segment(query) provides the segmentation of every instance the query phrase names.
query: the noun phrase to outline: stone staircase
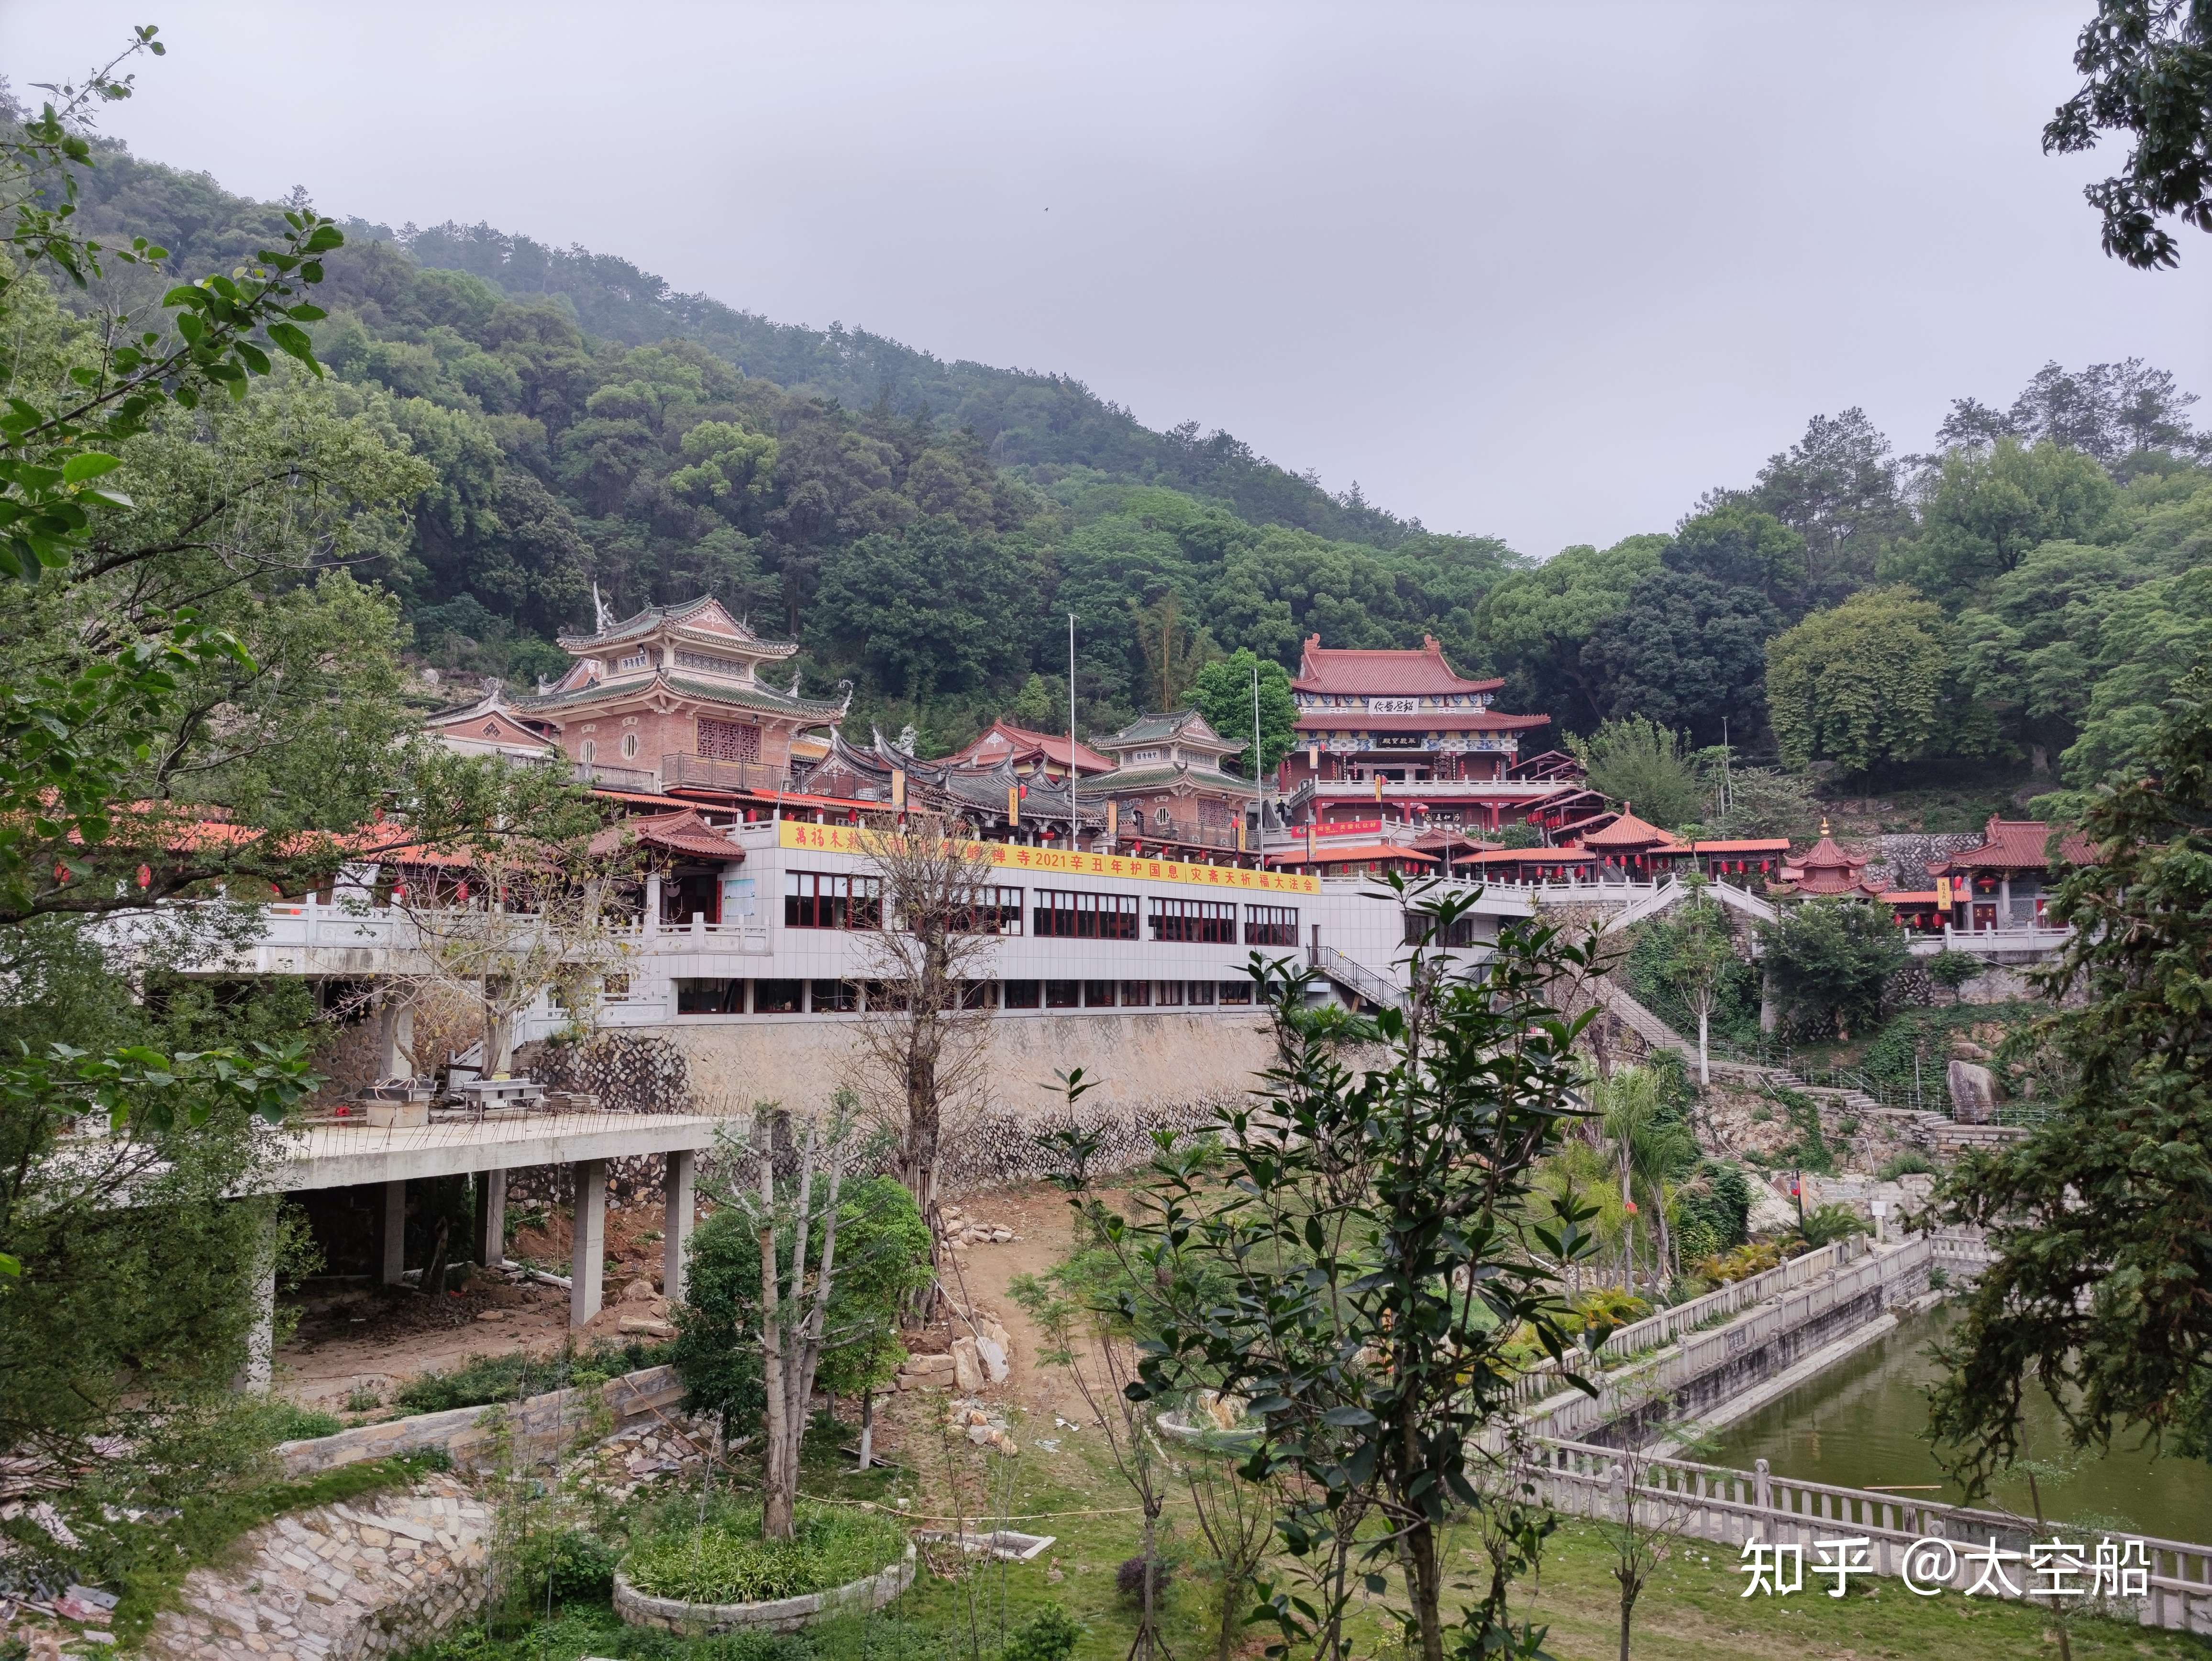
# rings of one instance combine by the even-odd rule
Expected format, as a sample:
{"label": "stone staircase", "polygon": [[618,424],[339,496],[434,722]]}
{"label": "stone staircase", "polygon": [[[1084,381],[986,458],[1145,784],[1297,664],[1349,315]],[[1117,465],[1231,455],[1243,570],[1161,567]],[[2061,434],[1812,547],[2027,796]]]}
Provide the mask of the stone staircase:
{"label": "stone staircase", "polygon": [[[1709,1063],[1714,1078],[1754,1088],[1786,1089],[1810,1098],[1837,1114],[1896,1122],[1906,1139],[1942,1157],[1953,1157],[1967,1149],[1998,1147],[2027,1134],[2020,1127],[1962,1123],[1930,1110],[1887,1107],[1866,1092],[1849,1086],[1808,1082],[1780,1066],[1714,1059]],[[1598,977],[1586,983],[1591,999],[1652,1048],[1670,1050],[1694,1065],[1698,1048],[1610,977]]]}

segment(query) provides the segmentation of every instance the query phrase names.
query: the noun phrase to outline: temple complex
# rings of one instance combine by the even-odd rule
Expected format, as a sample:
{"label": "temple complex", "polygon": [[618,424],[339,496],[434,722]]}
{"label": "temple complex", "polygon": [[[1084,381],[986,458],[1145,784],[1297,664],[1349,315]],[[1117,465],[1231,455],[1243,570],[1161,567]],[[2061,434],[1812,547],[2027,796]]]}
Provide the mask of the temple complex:
{"label": "temple complex", "polygon": [[2093,846],[2079,834],[2064,837],[2053,850],[2054,826],[2041,821],[2005,819],[1993,814],[1985,824],[1982,845],[1929,863],[1927,870],[1934,881],[1931,910],[1955,929],[1981,932],[2045,927],[2048,897],[2067,866],[2093,861]]}
{"label": "temple complex", "polygon": [[1571,823],[1571,806],[1597,812],[1604,804],[1584,788],[1573,759],[1547,753],[1545,777],[1522,776],[1516,769],[1521,733],[1548,723],[1547,716],[1504,714],[1492,707],[1502,680],[1463,678],[1448,664],[1438,640],[1428,636],[1419,650],[1323,648],[1317,634],[1305,641],[1297,675],[1292,680],[1297,745],[1275,770],[1287,823],[1294,833],[1310,823],[1320,835],[1364,833],[1385,824],[1425,831],[1445,826],[1479,834],[1517,821]]}
{"label": "temple complex", "polygon": [[513,695],[505,704],[513,718],[546,733],[592,782],[628,791],[772,794],[789,782],[793,740],[803,729],[841,720],[850,700],[830,702],[800,697],[795,673],[788,688],[776,688],[767,672],[798,651],[795,643],[763,641],[709,597],[672,606],[653,606],[587,636],[562,636],[558,643],[577,660],[566,675],[534,695]]}
{"label": "temple complex", "polygon": [[1247,751],[1249,744],[1223,739],[1196,710],[1143,715],[1097,746],[1115,757],[1115,767],[1095,782],[1108,800],[1109,837],[1118,847],[1141,853],[1147,846],[1167,851],[1243,850],[1259,848],[1252,812],[1260,793],[1251,781],[1224,772],[1222,763]]}

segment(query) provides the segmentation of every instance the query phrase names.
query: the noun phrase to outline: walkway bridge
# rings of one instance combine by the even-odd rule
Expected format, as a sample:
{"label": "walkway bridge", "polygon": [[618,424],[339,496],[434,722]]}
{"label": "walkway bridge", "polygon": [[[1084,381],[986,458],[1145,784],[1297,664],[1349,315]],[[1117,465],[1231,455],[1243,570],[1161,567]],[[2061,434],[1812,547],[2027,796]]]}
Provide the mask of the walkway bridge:
{"label": "walkway bridge", "polygon": [[1941,1230],[1884,1246],[1850,1238],[1618,1329],[1608,1337],[1600,1359],[1618,1358],[1615,1365],[1582,1373],[1599,1387],[1595,1398],[1563,1382],[1561,1369],[1547,1358],[1522,1374],[1514,1390],[1524,1427],[1536,1435],[1590,1442],[1636,1439],[1641,1427],[1655,1419],[1692,1419],[1765,1381],[1928,1291],[1929,1270],[1941,1268],[1954,1279],[1972,1277],[1987,1260],[1978,1233]]}
{"label": "walkway bridge", "polygon": [[[1516,1486],[1528,1482],[1540,1501],[1567,1514],[1601,1519],[1625,1519],[1632,1500],[1644,1527],[1665,1526],[1683,1536],[1739,1548],[1753,1542],[1802,1548],[1808,1595],[1826,1595],[1828,1579],[1817,1571],[1836,1554],[1817,1549],[1819,1542],[1850,1539],[1863,1543],[1864,1574],[1895,1579],[1910,1566],[1914,1586],[1966,1591],[1979,1578],[1990,1546],[2021,1554],[1998,1593],[2020,1598],[2038,1582],[2024,1556],[2032,1540],[2085,1541],[2098,1530],[2039,1524],[2019,1515],[1774,1476],[1763,1458],[1751,1473],[1667,1458],[1638,1460],[1633,1475],[1617,1449],[1565,1439],[1547,1438],[1498,1474]],[[2147,1628],[2212,1636],[2212,1545],[2122,1535],[2127,1562],[2142,1569],[2112,1606],[2113,1614]],[[1930,1538],[1956,1544],[1930,1548],[1918,1543]],[[2086,1567],[2075,1585],[2089,1584]]]}

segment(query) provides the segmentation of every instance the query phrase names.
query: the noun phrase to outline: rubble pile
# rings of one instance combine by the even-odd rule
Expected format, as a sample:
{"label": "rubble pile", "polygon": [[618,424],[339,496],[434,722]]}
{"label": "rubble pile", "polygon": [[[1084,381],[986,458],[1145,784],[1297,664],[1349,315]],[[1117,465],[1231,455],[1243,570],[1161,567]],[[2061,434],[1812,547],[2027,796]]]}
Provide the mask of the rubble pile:
{"label": "rubble pile", "polygon": [[946,1203],[941,1209],[946,1244],[954,1250],[963,1250],[975,1244],[1009,1243],[1018,1238],[1012,1228],[1001,1223],[988,1222],[970,1215],[960,1207]]}
{"label": "rubble pile", "polygon": [[669,1414],[619,1432],[580,1454],[567,1469],[610,1502],[619,1503],[659,1481],[694,1469],[710,1458],[716,1445],[718,1428],[714,1415]]}
{"label": "rubble pile", "polygon": [[1018,1455],[1018,1445],[1009,1433],[1006,1418],[1001,1411],[982,1403],[966,1400],[957,1400],[952,1403],[948,1422],[956,1434],[963,1435],[974,1446],[988,1447],[1007,1456]]}

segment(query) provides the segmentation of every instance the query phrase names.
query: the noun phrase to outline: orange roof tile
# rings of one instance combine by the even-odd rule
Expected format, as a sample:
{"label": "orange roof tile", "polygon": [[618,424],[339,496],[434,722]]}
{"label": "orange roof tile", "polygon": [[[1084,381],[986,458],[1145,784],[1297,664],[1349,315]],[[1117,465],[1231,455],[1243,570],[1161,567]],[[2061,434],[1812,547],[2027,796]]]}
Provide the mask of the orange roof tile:
{"label": "orange roof tile", "polygon": [[1691,845],[1679,842],[1672,834],[1635,816],[1626,803],[1623,811],[1610,825],[1581,837],[1582,845],[1595,849],[1644,849],[1688,852]]}
{"label": "orange roof tile", "polygon": [[1291,684],[1299,691],[1339,695],[1408,695],[1493,691],[1504,684],[1501,679],[1469,680],[1455,673],[1444,659],[1439,640],[1426,636],[1419,650],[1322,648],[1318,633],[1305,640],[1298,674]]}

